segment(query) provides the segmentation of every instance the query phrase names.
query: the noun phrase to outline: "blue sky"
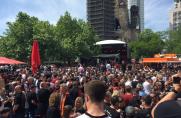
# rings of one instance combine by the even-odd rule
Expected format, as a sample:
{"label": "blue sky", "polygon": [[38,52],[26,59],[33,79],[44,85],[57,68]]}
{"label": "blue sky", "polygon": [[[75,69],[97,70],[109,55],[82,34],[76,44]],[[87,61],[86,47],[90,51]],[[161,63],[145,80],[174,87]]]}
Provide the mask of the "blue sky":
{"label": "blue sky", "polygon": [[[22,11],[28,13],[29,15],[38,17],[41,20],[48,20],[50,23],[55,24],[58,20],[61,14],[62,16],[66,10],[67,11],[70,12],[73,17],[80,18],[86,20],[86,0],[0,0],[0,34],[1,36],[7,27],[6,22],[10,22],[14,21],[19,11]],[[145,28],[150,28],[154,30],[155,31],[159,31],[168,29],[168,23],[169,25],[168,18],[168,13],[170,9],[173,5],[173,0],[145,0]]]}

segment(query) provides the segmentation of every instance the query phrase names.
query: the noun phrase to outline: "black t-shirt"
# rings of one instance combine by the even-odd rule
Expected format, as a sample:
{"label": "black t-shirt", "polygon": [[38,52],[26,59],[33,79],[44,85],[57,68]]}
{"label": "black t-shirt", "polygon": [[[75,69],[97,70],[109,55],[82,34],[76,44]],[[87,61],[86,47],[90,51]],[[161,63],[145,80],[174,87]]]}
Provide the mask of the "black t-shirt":
{"label": "black t-shirt", "polygon": [[107,71],[106,70],[106,66],[105,65],[101,65],[100,68],[101,72]]}
{"label": "black t-shirt", "polygon": [[104,111],[105,111],[108,116],[112,118],[120,118],[120,114],[121,116],[120,112],[118,112],[114,109],[108,106],[106,106]]}
{"label": "black t-shirt", "polygon": [[79,92],[79,91],[78,87],[73,87],[70,91],[70,96],[72,100],[73,103],[78,96]]}
{"label": "black t-shirt", "polygon": [[42,104],[48,105],[50,93],[48,89],[40,89],[38,92],[38,99],[39,103],[44,103]]}
{"label": "black t-shirt", "polygon": [[37,98],[36,93],[29,92],[31,93],[28,94],[28,97],[29,109],[33,109],[37,108],[37,104],[34,104],[31,102],[34,101],[36,103],[37,103]]}
{"label": "black t-shirt", "polygon": [[121,67],[122,71],[125,72],[126,70],[126,64],[122,64]]}
{"label": "black t-shirt", "polygon": [[132,88],[135,89],[138,83],[137,81],[132,81],[131,85],[132,83]]}
{"label": "black t-shirt", "polygon": [[17,108],[16,112],[24,113],[25,109],[25,95],[22,93],[17,93],[15,94],[14,105],[18,105],[18,110]]}
{"label": "black t-shirt", "polygon": [[86,112],[87,111],[83,108],[79,108],[81,109],[77,109],[76,112],[82,114]]}
{"label": "black t-shirt", "polygon": [[151,118],[151,108],[147,108],[149,109],[143,109],[137,112],[139,113],[136,114],[136,118]]}

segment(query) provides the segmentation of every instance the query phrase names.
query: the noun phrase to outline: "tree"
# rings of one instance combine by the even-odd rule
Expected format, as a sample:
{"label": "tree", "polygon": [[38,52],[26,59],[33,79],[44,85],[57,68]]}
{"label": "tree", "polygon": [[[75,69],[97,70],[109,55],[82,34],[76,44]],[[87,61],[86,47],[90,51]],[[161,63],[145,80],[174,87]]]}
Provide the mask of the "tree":
{"label": "tree", "polygon": [[60,53],[61,54],[60,57],[64,59],[62,60],[66,60],[69,62],[74,60],[78,57],[80,57],[87,56],[87,57],[91,56],[94,52],[94,48],[93,48],[96,41],[95,33],[94,33],[89,24],[81,20],[78,20],[74,18],[73,19],[67,11],[64,16],[61,16],[58,22],[56,27],[55,34],[56,40],[57,40],[60,47],[62,47]]}
{"label": "tree", "polygon": [[144,30],[146,31],[140,33],[137,40],[130,42],[129,46],[131,50],[131,53],[134,58],[138,59],[142,57],[152,57],[154,54],[159,53],[163,50],[164,46],[164,42],[161,38],[158,33],[154,33],[152,30],[148,29]]}
{"label": "tree", "polygon": [[67,11],[64,16],[61,16],[56,25],[52,25],[47,21],[41,21],[37,18],[36,17],[32,17],[23,12],[19,12],[15,21],[16,22],[9,22],[7,23],[8,27],[5,33],[4,32],[4,36],[0,37],[0,55],[14,58],[29,62],[31,53],[31,49],[34,38],[35,39],[39,41],[40,51],[40,53],[42,61],[59,61],[63,60],[68,62],[73,61],[78,57],[82,57],[86,56],[87,57],[91,56],[97,51],[94,47],[95,42],[99,39],[96,37],[94,32],[88,23],[82,20],[78,20],[74,18],[73,19]]}
{"label": "tree", "polygon": [[59,53],[57,52],[59,51],[57,51],[59,47],[58,48],[57,43],[54,39],[54,28],[56,28],[47,21],[38,21],[33,27],[33,39],[38,39],[39,43],[40,51],[41,58],[45,61],[46,59],[46,61],[50,60],[54,60],[54,57],[56,57],[56,53],[55,52]]}
{"label": "tree", "polygon": [[7,31],[5,32],[5,36],[3,36],[1,42],[4,44],[0,46],[2,47],[1,48],[4,53],[2,54],[5,56],[11,57],[24,60],[27,60],[30,54],[30,42],[32,42],[33,36],[33,23],[31,17],[25,13],[20,12],[17,16],[16,21],[14,22],[9,22],[7,23],[8,27]]}
{"label": "tree", "polygon": [[8,27],[7,31],[5,32],[5,36],[2,37],[1,42],[1,46],[0,44],[2,54],[1,55],[18,59],[28,62],[30,61],[31,49],[34,38],[35,39],[39,41],[41,58],[43,60],[48,57],[51,58],[54,56],[52,52],[56,51],[54,50],[56,49],[51,47],[56,44],[54,41],[54,29],[53,25],[50,25],[48,21],[39,21],[38,18],[34,17],[31,17],[25,13],[21,12],[18,13],[18,14],[15,22],[9,22],[7,23]]}
{"label": "tree", "polygon": [[181,52],[181,27],[179,27],[178,30],[169,31],[169,39],[166,43],[166,46],[167,52],[172,53],[180,54]]}

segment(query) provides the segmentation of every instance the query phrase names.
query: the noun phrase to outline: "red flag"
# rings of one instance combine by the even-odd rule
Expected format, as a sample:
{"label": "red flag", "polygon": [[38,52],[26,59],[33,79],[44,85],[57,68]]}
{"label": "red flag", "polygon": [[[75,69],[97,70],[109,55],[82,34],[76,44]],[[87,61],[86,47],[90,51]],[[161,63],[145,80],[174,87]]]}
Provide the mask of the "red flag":
{"label": "red flag", "polygon": [[38,70],[39,67],[41,63],[40,59],[39,48],[38,41],[36,40],[34,40],[32,48],[31,61],[32,73],[35,74]]}

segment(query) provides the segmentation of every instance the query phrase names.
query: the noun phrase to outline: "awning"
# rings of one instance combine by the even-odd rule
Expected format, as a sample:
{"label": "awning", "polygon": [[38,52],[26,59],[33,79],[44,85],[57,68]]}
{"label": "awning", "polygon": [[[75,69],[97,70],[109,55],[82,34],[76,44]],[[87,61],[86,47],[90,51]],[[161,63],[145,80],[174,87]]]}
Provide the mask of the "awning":
{"label": "awning", "polygon": [[15,65],[22,64],[26,64],[23,62],[19,61],[12,59],[11,59],[4,57],[0,57],[0,64],[4,64],[2,65],[6,64]]}
{"label": "awning", "polygon": [[96,45],[102,45],[115,44],[127,44],[125,42],[118,40],[104,40],[102,41],[96,42],[95,46]]}
{"label": "awning", "polygon": [[93,57],[100,58],[119,58],[119,54],[101,54],[99,55]]}
{"label": "awning", "polygon": [[143,58],[142,64],[143,63],[181,63],[181,61],[177,58]]}

